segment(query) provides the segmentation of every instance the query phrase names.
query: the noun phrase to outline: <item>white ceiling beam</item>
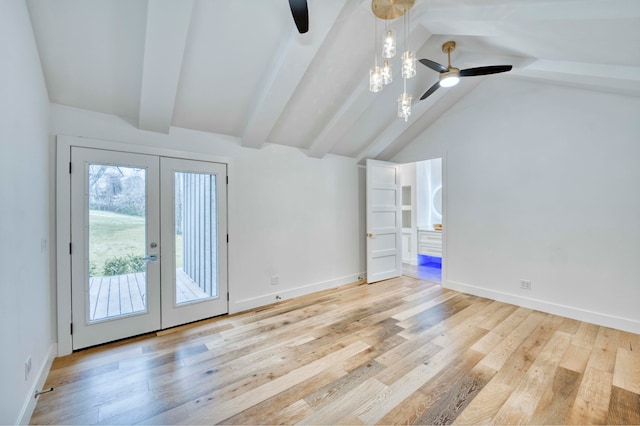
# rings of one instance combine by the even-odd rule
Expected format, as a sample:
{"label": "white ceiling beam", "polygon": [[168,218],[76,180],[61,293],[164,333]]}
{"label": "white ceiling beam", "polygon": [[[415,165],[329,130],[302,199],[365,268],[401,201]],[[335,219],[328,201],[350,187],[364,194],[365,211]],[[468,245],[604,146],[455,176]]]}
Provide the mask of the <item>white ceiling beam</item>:
{"label": "white ceiling beam", "polygon": [[[522,21],[573,21],[619,19],[625,19],[640,17],[640,3],[636,0],[616,0],[615,5],[603,0],[583,0],[575,2],[561,0],[554,2],[533,2],[526,4],[519,2],[505,2],[501,4],[486,5],[479,2],[475,5],[468,5],[461,7],[457,4],[450,5],[445,2],[441,7],[435,6],[423,9],[417,19],[429,28],[428,23],[443,22],[447,21],[461,23],[472,22],[508,22],[512,24]],[[548,13],[553,10],[553,16]]]}
{"label": "white ceiling beam", "polygon": [[242,146],[256,148],[260,148],[264,144],[296,89],[346,3],[340,0],[324,0],[320,2],[314,2],[309,5],[309,32],[302,34],[298,34],[292,20],[292,30],[294,34],[282,45],[280,57],[275,58],[270,68],[272,72],[269,76],[265,76],[262,93],[257,94],[254,107],[245,126],[242,138]]}
{"label": "white ceiling beam", "polygon": [[140,129],[163,133],[168,133],[171,125],[186,42],[188,34],[193,4],[193,0],[150,0],[148,3],[145,45],[141,85],[138,125]]}
{"label": "white ceiling beam", "polygon": [[[434,34],[440,34],[464,36],[498,36],[503,35],[506,29],[510,29],[519,22],[536,21],[573,21],[596,20],[627,19],[640,17],[640,1],[634,0],[618,0],[613,6],[610,2],[599,0],[584,0],[577,3],[563,1],[551,2],[533,2],[525,5],[519,2],[489,5],[482,4],[460,7],[456,4],[430,7],[415,17]],[[551,6],[554,15],[548,14]]]}
{"label": "white ceiling beam", "polygon": [[347,102],[343,103],[311,144],[307,152],[310,157],[317,158],[322,158],[339,142],[342,137],[360,118],[362,114],[376,99],[363,84],[358,86],[349,98]]}
{"label": "white ceiling beam", "polygon": [[636,79],[608,78],[602,78],[597,76],[585,74],[575,74],[558,71],[531,69],[524,69],[515,71],[512,76],[526,79],[564,86],[573,87],[584,89],[616,93],[625,95],[640,96],[640,80]]}

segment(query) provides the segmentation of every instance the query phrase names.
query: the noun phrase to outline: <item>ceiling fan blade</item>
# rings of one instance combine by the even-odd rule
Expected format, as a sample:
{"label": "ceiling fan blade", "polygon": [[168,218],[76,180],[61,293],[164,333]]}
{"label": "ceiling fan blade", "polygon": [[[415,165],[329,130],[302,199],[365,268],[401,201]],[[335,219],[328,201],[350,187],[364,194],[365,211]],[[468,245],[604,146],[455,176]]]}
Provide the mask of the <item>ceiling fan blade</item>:
{"label": "ceiling fan blade", "polygon": [[290,9],[293,16],[294,21],[298,30],[300,34],[308,32],[309,27],[309,22],[307,0],[289,0]]}
{"label": "ceiling fan blade", "polygon": [[440,72],[445,72],[449,69],[448,68],[436,62],[432,61],[428,59],[420,59],[419,62],[435,71]]}
{"label": "ceiling fan blade", "polygon": [[460,71],[460,77],[478,76],[492,74],[500,73],[510,71],[513,67],[510,65],[498,65],[494,66],[490,66],[471,68],[465,69]]}
{"label": "ceiling fan blade", "polygon": [[433,85],[421,96],[420,100],[423,100],[435,92],[440,86],[439,80],[438,82],[437,82]]}

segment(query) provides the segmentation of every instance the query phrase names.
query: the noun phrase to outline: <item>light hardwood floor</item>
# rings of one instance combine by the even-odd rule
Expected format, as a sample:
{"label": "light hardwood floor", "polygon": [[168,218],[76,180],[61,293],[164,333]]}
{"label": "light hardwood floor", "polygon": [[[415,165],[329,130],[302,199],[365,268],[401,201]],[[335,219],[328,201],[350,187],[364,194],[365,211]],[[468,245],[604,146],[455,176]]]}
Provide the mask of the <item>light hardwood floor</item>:
{"label": "light hardwood floor", "polygon": [[487,424],[640,424],[640,336],[447,290],[434,284],[407,276],[370,285],[354,284],[286,301],[251,312],[206,321],[156,335],[148,335],[86,350],[55,360],[45,386],[56,390],[41,396],[30,422],[40,424],[212,424],[216,423],[235,424]]}

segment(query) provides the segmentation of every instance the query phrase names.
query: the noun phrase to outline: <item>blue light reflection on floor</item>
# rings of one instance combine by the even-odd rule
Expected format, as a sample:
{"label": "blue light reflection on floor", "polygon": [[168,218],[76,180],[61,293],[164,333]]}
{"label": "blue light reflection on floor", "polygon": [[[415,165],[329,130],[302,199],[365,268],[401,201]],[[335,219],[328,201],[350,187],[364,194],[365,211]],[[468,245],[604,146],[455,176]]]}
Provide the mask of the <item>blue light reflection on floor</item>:
{"label": "blue light reflection on floor", "polygon": [[441,283],[442,279],[441,262],[441,258],[419,255],[419,260],[418,258],[419,265],[416,266],[407,264],[403,264],[403,275],[405,275],[437,283]]}

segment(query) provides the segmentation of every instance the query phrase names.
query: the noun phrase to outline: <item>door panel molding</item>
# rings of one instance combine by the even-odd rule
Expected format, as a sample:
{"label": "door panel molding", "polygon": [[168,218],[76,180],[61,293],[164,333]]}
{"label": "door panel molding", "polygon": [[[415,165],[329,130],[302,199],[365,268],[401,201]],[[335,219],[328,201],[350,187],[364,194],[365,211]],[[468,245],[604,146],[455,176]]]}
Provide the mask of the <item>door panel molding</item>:
{"label": "door panel molding", "polygon": [[367,282],[372,283],[402,275],[401,193],[400,169],[397,164],[393,163],[367,159],[366,164],[366,236]]}

